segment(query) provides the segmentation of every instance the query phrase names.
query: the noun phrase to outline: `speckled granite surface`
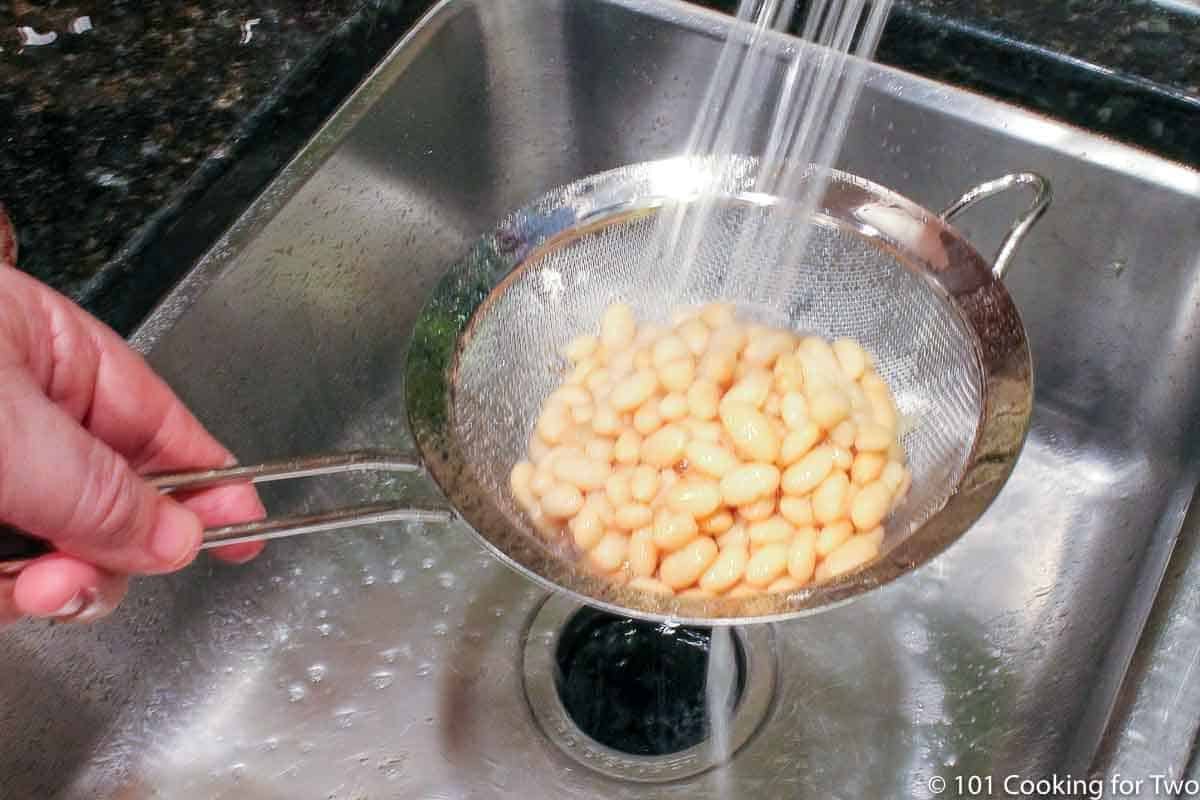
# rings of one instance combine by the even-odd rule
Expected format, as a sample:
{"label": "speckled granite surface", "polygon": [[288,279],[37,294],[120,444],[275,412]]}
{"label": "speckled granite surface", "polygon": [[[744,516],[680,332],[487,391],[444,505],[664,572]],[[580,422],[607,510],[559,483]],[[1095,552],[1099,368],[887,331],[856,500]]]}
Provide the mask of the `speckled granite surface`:
{"label": "speckled granite surface", "polygon": [[[263,187],[395,41],[433,4],[430,0],[135,0],[0,0],[0,201],[7,206],[21,241],[21,266],[78,299],[120,330],[128,332]],[[898,0],[879,52],[880,61],[1031,107],[1186,162],[1200,164],[1200,16],[1137,0]],[[737,0],[700,0],[705,5],[731,11]]]}

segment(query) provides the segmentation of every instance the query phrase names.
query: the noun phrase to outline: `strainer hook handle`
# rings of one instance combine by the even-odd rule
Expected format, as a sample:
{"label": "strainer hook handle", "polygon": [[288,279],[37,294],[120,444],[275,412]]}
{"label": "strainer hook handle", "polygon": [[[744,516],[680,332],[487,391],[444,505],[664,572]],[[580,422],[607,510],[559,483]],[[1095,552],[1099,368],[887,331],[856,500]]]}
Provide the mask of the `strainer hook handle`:
{"label": "strainer hook handle", "polygon": [[[238,483],[260,483],[360,471],[415,473],[425,470],[420,461],[404,453],[386,450],[359,450],[317,455],[232,467],[146,475],[147,482],[164,493],[195,490]],[[444,507],[423,507],[401,502],[384,502],[326,511],[283,516],[205,529],[201,548],[329,531],[391,521],[448,522],[456,518],[456,513]],[[53,550],[50,543],[0,523],[0,574],[14,574],[30,561]]]}
{"label": "strainer hook handle", "polygon": [[1035,196],[1031,204],[1017,219],[1010,228],[994,259],[992,271],[996,279],[1002,279],[1010,266],[1016,250],[1028,232],[1048,207],[1053,197],[1049,181],[1040,175],[1030,172],[1009,174],[980,184],[970,189],[940,213],[940,218],[948,222],[965,210],[982,200],[1016,187],[1027,186],[1033,188]]}

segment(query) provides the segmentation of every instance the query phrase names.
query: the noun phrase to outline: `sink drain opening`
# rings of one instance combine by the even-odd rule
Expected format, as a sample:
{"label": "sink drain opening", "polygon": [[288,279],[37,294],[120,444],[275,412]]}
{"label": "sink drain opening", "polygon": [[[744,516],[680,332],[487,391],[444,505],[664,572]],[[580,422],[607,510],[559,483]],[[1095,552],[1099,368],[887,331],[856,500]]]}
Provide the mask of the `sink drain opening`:
{"label": "sink drain opening", "polygon": [[[556,687],[566,713],[582,732],[599,743],[625,754],[654,756],[676,753],[699,744],[711,735],[708,676],[712,635],[711,630],[679,627],[667,629],[660,625],[624,618],[586,608],[573,615],[561,631],[556,649]],[[745,688],[745,653],[737,636],[733,636],[733,691],[728,694],[727,708],[717,712],[728,718],[733,714]]]}
{"label": "sink drain opening", "polygon": [[[534,616],[526,639],[523,670],[526,694],[533,714],[546,736],[572,759],[612,777],[651,782],[675,780],[704,772],[737,752],[752,736],[768,713],[775,686],[775,659],[772,627],[764,625],[732,630],[730,651],[718,646],[710,629],[667,626],[620,617],[583,606],[562,596],[551,596]],[[722,736],[714,736],[712,707],[722,708]],[[715,648],[725,655],[710,670],[710,656]]]}

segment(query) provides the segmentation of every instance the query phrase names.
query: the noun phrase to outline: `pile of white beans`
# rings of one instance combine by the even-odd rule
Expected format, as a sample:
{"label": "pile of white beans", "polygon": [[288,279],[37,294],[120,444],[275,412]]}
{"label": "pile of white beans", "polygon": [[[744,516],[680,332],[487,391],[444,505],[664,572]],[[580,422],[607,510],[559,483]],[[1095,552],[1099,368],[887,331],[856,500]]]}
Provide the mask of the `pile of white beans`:
{"label": "pile of white beans", "polygon": [[604,311],[600,334],[575,338],[563,352],[571,364],[563,382],[546,400],[530,442],[528,458],[512,467],[511,493],[541,532],[550,537],[569,535],[592,568],[641,590],[686,596],[742,596],[763,592],[787,592],[855,570],[879,555],[884,521],[911,483],[898,433],[898,413],[891,393],[863,348],[851,338],[832,341],[738,321],[731,306],[718,303],[674,313],[672,327],[637,323],[629,306],[616,303]]}

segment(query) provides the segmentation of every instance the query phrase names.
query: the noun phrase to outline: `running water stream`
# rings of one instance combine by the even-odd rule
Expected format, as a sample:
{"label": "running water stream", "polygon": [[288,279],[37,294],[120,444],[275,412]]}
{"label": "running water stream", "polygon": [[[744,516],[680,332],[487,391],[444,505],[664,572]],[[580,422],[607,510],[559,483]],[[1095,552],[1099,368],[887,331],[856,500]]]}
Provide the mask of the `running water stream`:
{"label": "running water stream", "polygon": [[[801,269],[811,226],[807,224],[825,191],[826,171],[835,164],[865,78],[865,65],[876,49],[892,0],[810,0],[798,41],[779,37],[797,14],[797,0],[740,0],[738,22],[728,36],[687,143],[685,157],[712,159],[714,184],[698,186],[695,199],[666,207],[660,215],[647,256],[681,264],[674,295],[660,305],[668,309],[689,300],[696,283],[697,255],[703,235],[716,224],[725,202],[713,189],[721,185],[721,173],[735,156],[757,156],[759,164],[754,183],[756,192],[786,200],[796,209],[794,214],[744,215],[735,234],[730,261],[719,283],[727,300],[753,306],[756,297],[787,292],[787,281]],[[705,686],[710,734],[722,795],[730,795],[731,787],[724,778],[731,753],[731,727],[737,671],[732,633],[726,627],[712,629]],[[769,271],[752,268],[764,261],[774,266]],[[755,148],[765,129],[765,142]]]}

